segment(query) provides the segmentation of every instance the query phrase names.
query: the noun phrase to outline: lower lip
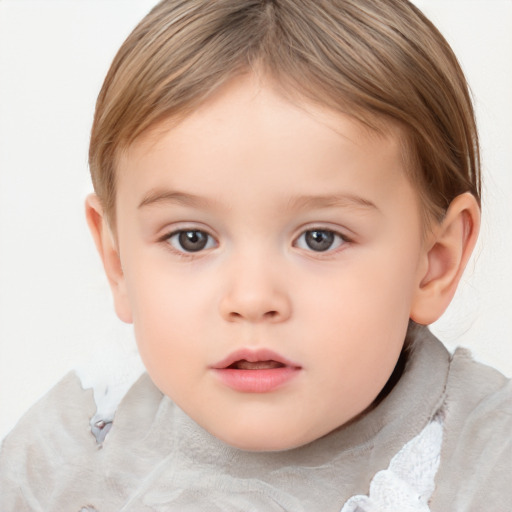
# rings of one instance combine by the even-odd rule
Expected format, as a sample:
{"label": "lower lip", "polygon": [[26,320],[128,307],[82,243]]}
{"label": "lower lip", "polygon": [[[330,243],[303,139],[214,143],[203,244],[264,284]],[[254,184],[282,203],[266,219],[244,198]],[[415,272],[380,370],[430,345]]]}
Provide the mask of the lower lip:
{"label": "lower lip", "polygon": [[216,369],[214,370],[224,384],[233,389],[240,392],[251,393],[265,393],[273,391],[281,387],[298,375],[300,368],[287,366],[280,368],[252,370],[226,369]]}

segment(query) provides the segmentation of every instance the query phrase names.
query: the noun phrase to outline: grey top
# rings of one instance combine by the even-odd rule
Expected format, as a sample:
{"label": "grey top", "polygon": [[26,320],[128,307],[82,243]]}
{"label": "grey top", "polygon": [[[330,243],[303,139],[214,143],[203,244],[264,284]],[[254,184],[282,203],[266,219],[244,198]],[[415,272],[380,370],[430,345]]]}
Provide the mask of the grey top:
{"label": "grey top", "polygon": [[304,446],[283,452],[246,452],[226,445],[196,424],[154,386],[146,373],[135,383],[119,405],[112,428],[100,448],[90,430],[89,421],[96,411],[91,390],[83,390],[76,375],[71,372],[27,413],[4,441],[0,455],[0,511],[67,511],[95,510],[99,512],[190,511],[249,511],[338,512],[352,495],[368,493],[370,481],[378,471],[387,468],[392,457],[440,412],[444,419],[441,461],[430,506],[432,512],[492,510],[496,512],[512,510],[512,384],[497,371],[473,361],[468,352],[460,348],[452,357],[437,339],[426,331],[415,342],[403,374],[389,395],[373,409],[324,437]]}

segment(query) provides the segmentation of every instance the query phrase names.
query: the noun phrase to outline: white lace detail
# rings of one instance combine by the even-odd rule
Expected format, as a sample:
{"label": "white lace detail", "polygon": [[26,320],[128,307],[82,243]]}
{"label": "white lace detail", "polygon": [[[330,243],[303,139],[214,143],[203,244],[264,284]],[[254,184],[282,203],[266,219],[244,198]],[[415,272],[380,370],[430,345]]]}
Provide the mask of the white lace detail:
{"label": "white lace detail", "polygon": [[430,512],[428,502],[433,493],[435,486],[435,476],[439,467],[442,438],[442,420],[438,417],[426,426],[421,433],[408,442],[392,459],[388,469],[380,471],[375,475],[370,485],[370,491],[368,496],[358,495],[349,499],[342,508],[340,512]]}
{"label": "white lace detail", "polygon": [[113,338],[109,343],[96,346],[91,348],[90,358],[74,369],[81,382],[83,389],[93,388],[94,398],[97,408],[95,415],[90,420],[91,430],[98,444],[102,443],[110,429],[117,407],[129,389],[145,370],[136,348],[135,342],[131,334],[127,332],[127,335],[122,338]]}

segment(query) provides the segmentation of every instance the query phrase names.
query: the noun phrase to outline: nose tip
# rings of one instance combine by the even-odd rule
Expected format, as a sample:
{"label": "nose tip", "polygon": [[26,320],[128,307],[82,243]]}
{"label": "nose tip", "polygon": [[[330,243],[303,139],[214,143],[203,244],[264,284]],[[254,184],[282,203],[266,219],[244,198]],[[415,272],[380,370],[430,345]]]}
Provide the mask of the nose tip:
{"label": "nose tip", "polygon": [[263,322],[277,323],[288,319],[291,313],[291,305],[287,294],[282,290],[277,289],[276,285],[271,283],[265,284],[263,281],[259,280],[250,284],[246,282],[236,284],[226,291],[220,303],[220,311],[223,318],[228,321],[233,322],[238,322],[245,321],[254,323]]}

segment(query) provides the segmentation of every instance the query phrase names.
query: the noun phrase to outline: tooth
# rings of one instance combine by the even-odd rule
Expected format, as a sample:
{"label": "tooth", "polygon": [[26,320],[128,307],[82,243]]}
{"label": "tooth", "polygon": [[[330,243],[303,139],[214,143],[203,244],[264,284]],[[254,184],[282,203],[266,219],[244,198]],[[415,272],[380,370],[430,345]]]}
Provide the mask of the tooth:
{"label": "tooth", "polygon": [[250,362],[245,360],[241,360],[236,363],[236,369],[250,370],[269,369],[279,368],[283,366],[283,364],[273,360],[265,361]]}

